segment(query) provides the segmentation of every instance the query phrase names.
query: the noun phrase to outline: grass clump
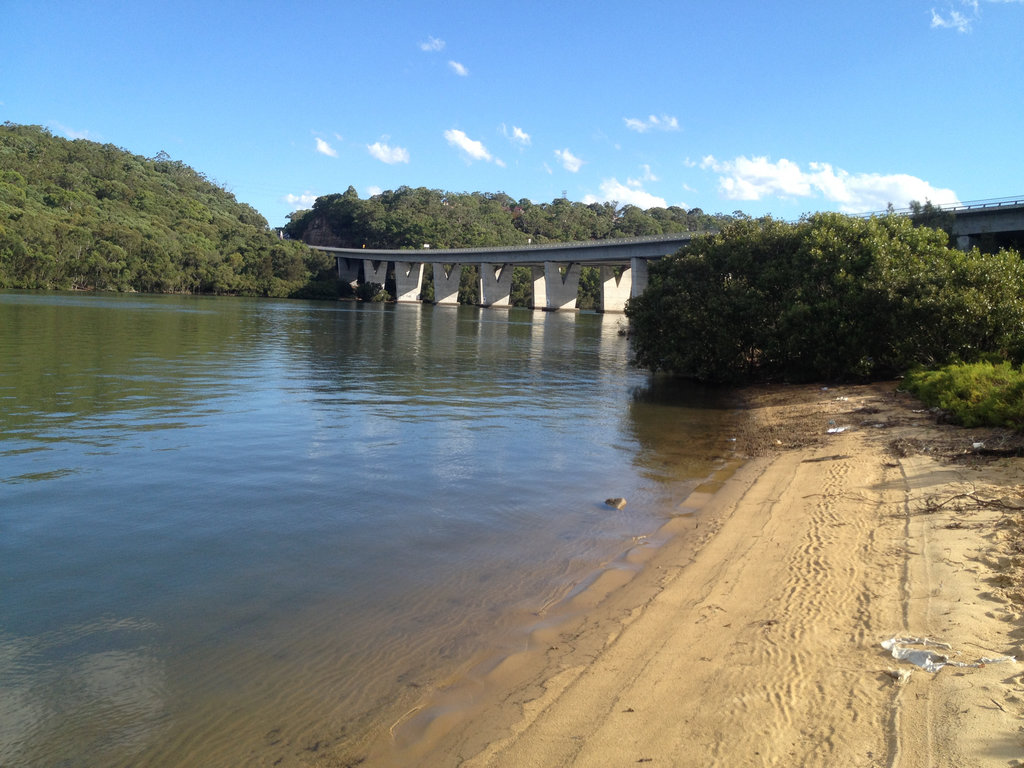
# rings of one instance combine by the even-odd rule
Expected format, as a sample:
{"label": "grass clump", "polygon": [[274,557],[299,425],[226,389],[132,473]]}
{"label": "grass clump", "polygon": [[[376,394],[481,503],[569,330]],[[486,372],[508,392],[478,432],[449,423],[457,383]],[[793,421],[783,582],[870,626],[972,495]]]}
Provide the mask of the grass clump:
{"label": "grass clump", "polygon": [[1019,431],[1024,429],[1024,369],[1007,362],[996,363],[981,362],[977,363],[949,365],[936,370],[920,370],[907,375],[904,381],[905,388],[929,406],[937,407],[948,413],[954,421],[968,427],[1008,427]]}

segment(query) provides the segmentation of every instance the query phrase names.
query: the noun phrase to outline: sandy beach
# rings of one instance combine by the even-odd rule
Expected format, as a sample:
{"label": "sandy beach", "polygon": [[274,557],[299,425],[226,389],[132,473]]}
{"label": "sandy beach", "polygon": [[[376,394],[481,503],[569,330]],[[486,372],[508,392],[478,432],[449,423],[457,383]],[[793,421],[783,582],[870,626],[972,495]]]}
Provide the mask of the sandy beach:
{"label": "sandy beach", "polygon": [[[732,464],[683,501],[658,536],[640,543],[586,588],[539,619],[522,651],[426,695],[420,704],[397,720],[361,764],[443,766],[875,766],[1024,766],[1024,665],[1007,657],[1024,658],[1023,580],[1024,459],[1010,455],[1021,440],[1003,432],[945,426],[892,383],[861,386],[782,388],[747,391],[749,426],[736,440],[742,462]],[[912,657],[898,660],[882,642],[894,640]]]}

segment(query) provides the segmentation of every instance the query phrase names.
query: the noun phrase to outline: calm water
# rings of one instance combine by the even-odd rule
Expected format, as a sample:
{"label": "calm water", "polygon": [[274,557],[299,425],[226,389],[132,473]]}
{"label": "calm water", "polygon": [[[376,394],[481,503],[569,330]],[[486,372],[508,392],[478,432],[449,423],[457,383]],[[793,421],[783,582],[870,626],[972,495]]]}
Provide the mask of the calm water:
{"label": "calm water", "polygon": [[[628,343],[619,333],[620,317],[588,314],[171,297],[105,296],[0,292],[0,766],[300,765],[321,750],[339,749],[385,717],[398,702],[438,685],[474,659],[514,648],[529,617],[566,594],[663,522],[687,491],[722,463],[730,415],[695,393],[665,395],[628,364]],[[630,499],[621,513],[601,504],[610,495]]]}

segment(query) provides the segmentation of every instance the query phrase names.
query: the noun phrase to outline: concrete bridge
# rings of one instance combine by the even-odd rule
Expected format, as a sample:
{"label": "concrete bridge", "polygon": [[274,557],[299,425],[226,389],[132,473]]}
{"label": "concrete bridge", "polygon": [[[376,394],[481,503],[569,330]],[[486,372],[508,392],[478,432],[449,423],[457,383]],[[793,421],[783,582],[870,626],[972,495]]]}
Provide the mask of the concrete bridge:
{"label": "concrete bridge", "polygon": [[488,307],[510,306],[513,268],[521,266],[530,268],[532,277],[533,308],[549,310],[575,310],[581,266],[594,266],[600,268],[601,290],[598,310],[605,312],[622,312],[627,299],[642,292],[647,285],[647,263],[673,253],[690,242],[694,233],[677,233],[672,235],[536,245],[451,249],[374,250],[311,246],[335,254],[339,279],[355,282],[362,272],[364,282],[384,284],[390,264],[394,265],[397,302],[419,302],[425,264],[432,264],[435,300],[437,304],[457,304],[462,265],[479,265],[480,305]]}
{"label": "concrete bridge", "polygon": [[951,229],[959,249],[966,250],[978,243],[982,235],[993,235],[998,239],[1010,237],[1018,239],[1024,238],[1024,197],[971,202],[953,206],[942,206],[941,211],[956,215]]}
{"label": "concrete bridge", "polygon": [[[952,215],[951,233],[958,249],[965,250],[980,244],[982,236],[990,236],[999,245],[1024,240],[1024,196],[963,202],[952,205],[934,205],[937,211]],[[914,213],[912,208],[894,210],[898,215],[910,215]],[[859,215],[865,217],[886,215],[887,211],[876,211]]]}

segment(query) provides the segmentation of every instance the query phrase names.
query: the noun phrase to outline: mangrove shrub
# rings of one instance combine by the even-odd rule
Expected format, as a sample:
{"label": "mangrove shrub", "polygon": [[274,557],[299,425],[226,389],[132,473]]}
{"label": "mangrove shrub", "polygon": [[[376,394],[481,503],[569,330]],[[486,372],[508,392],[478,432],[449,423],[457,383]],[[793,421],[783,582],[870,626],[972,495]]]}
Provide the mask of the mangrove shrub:
{"label": "mangrove shrub", "polygon": [[995,254],[949,249],[945,232],[913,225],[908,218],[892,215],[864,219],[822,212],[790,224],[769,218],[734,221],[717,234],[699,237],[679,253],[651,265],[648,289],[626,305],[638,365],[706,382],[733,383],[770,380],[804,381],[884,378],[896,375],[917,366],[937,366],[953,361],[973,361],[987,355],[1017,358],[1024,347],[1024,267],[1018,254],[1009,250]]}

